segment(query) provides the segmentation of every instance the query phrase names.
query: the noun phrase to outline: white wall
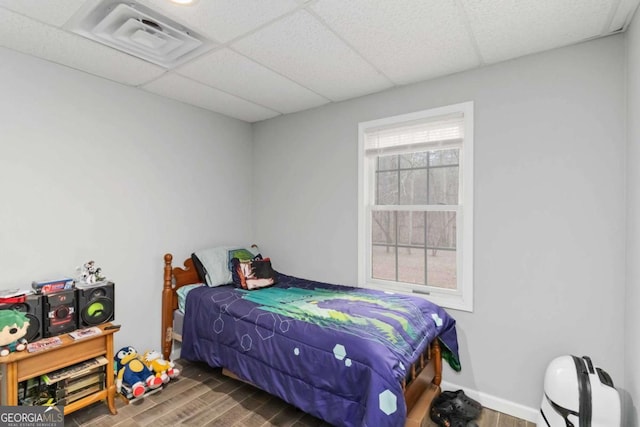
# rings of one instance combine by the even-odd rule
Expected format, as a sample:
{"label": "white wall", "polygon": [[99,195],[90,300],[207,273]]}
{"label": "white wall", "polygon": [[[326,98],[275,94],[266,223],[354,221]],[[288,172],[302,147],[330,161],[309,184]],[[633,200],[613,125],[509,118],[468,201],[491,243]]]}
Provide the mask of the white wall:
{"label": "white wall", "polygon": [[254,236],[277,269],[290,274],[355,285],[357,277],[357,126],[358,122],[471,100],[475,102],[475,312],[451,312],[457,320],[463,370],[459,375],[447,368],[444,380],[518,404],[523,416],[534,417],[541,401],[543,372],[551,358],[563,354],[589,355],[621,385],[623,381],[623,334],[625,223],[624,37],[615,36],[515,60],[254,124]]}
{"label": "white wall", "polygon": [[218,243],[249,242],[251,237],[250,187],[252,178],[251,167],[241,168],[251,157],[252,130],[249,124],[149,94],[0,47],[0,288],[30,287],[31,281],[73,274],[76,266],[92,258],[116,284],[116,322],[124,326],[116,336],[116,346],[132,345],[142,351],[160,346],[160,306],[164,252],[174,252],[178,266],[193,250]]}
{"label": "white wall", "polygon": [[625,327],[625,364],[626,386],[628,393],[623,395],[626,408],[625,414],[628,419],[624,425],[633,426],[638,426],[640,402],[640,310],[640,261],[640,225],[639,221],[640,215],[640,163],[640,123],[637,119],[640,115],[640,18],[637,12],[633,22],[626,35],[627,47],[627,178],[627,249]]}

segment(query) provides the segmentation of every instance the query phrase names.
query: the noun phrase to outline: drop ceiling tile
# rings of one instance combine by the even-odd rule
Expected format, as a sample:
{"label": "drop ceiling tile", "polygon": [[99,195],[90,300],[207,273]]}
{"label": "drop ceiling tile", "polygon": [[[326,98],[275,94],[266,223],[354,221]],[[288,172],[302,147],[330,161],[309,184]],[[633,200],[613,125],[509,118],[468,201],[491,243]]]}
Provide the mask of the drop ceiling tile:
{"label": "drop ceiling tile", "polygon": [[142,4],[162,12],[175,19],[212,38],[216,41],[224,43],[250,31],[278,17],[295,9],[299,5],[293,0],[201,0],[190,6],[177,5],[167,0],[138,0]]}
{"label": "drop ceiling tile", "polygon": [[156,80],[143,86],[144,90],[169,98],[173,99],[242,120],[249,122],[253,122],[262,120],[277,116],[279,113],[260,106],[234,96],[186,78],[172,73],[169,73]]}
{"label": "drop ceiling tile", "polygon": [[166,70],[162,68],[75,35],[66,32],[15,13],[0,8],[0,45],[12,49],[112,80],[122,83],[135,86],[153,79],[161,75]]}
{"label": "drop ceiling tile", "polygon": [[10,10],[34,19],[56,26],[61,26],[81,7],[85,0],[60,0],[54,1],[32,0],[0,0],[0,7],[4,7]]}
{"label": "drop ceiling tile", "polygon": [[290,78],[313,91],[334,101],[346,99],[379,91],[392,86],[391,82],[357,54],[332,32],[305,10],[300,10],[234,43],[232,47],[245,55]]}
{"label": "drop ceiling tile", "polygon": [[311,6],[312,10],[328,25],[393,81],[399,84],[406,84],[448,74],[478,66],[480,61],[464,22],[464,17],[454,1],[428,0],[404,0],[399,8],[398,3],[385,0],[321,0]]}
{"label": "drop ceiling tile", "polygon": [[223,49],[205,55],[179,68],[176,72],[213,87],[223,89],[227,92],[283,113],[288,113],[302,110],[328,103],[329,100],[266,68],[229,49]]}
{"label": "drop ceiling tile", "polygon": [[492,63],[574,43],[600,35],[608,19],[614,0],[589,0],[569,1],[547,0],[460,0],[468,14],[469,22],[484,60],[488,63]]}

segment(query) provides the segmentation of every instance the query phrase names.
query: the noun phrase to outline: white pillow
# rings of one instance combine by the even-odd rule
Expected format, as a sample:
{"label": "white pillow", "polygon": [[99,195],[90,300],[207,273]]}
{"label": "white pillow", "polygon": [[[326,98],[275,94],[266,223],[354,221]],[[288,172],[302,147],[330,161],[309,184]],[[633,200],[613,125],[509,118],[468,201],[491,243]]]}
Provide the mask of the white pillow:
{"label": "white pillow", "polygon": [[196,251],[195,253],[206,271],[205,280],[208,286],[213,287],[232,283],[232,276],[228,266],[228,253],[229,247],[215,247]]}

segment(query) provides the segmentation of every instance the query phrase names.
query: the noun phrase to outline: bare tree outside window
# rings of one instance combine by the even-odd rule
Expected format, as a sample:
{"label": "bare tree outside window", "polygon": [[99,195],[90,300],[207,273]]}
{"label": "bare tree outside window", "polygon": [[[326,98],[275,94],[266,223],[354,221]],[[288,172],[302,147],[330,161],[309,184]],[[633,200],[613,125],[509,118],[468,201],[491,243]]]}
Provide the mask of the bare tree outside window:
{"label": "bare tree outside window", "polygon": [[[372,278],[433,286],[452,289],[456,288],[456,212],[440,208],[458,204],[459,182],[459,149],[433,150],[377,157],[375,175],[375,205],[398,206],[397,210],[372,210]],[[417,210],[406,210],[405,206],[419,206],[424,208]]]}

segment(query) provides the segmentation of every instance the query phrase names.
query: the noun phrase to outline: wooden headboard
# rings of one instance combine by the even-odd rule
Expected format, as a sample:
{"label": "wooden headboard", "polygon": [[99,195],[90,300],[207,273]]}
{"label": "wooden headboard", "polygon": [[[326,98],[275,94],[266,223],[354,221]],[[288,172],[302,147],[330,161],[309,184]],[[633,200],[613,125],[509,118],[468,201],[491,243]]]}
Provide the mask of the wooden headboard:
{"label": "wooden headboard", "polygon": [[173,311],[178,308],[178,300],[176,292],[179,288],[186,285],[198,283],[200,280],[191,258],[186,259],[184,263],[184,267],[172,267],[173,255],[168,253],[164,255],[164,283],[162,295],[162,352],[165,360],[170,360],[170,354],[172,349],[173,337]]}

